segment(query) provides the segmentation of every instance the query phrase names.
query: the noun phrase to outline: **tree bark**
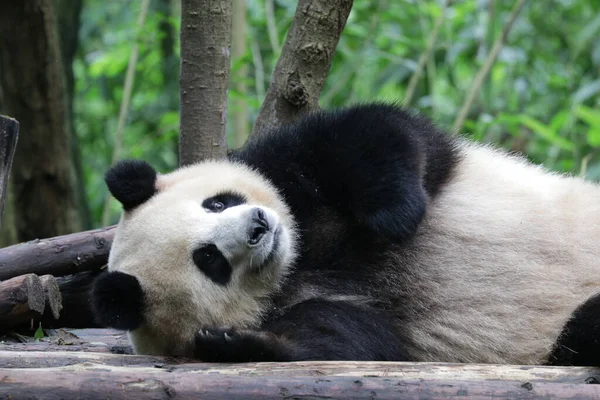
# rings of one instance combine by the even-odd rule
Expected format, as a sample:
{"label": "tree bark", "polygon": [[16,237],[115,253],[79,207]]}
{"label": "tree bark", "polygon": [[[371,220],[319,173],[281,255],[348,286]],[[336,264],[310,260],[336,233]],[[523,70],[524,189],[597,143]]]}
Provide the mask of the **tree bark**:
{"label": "tree bark", "polygon": [[42,314],[45,307],[45,295],[43,286],[39,277],[34,274],[27,274],[4,281],[0,283],[0,329],[5,330],[11,328]]}
{"label": "tree bark", "polygon": [[73,170],[75,175],[77,195],[79,206],[79,216],[82,225],[82,229],[90,229],[92,225],[89,203],[86,195],[83,168],[79,143],[79,139],[75,130],[73,102],[74,92],[74,84],[73,61],[79,45],[79,35],[80,19],[82,7],[82,0],[55,0],[55,4],[56,14],[58,18],[58,28],[60,41],[60,45],[66,85],[68,120],[71,130],[70,134],[71,144],[70,150],[73,163]]}
{"label": "tree bark", "polygon": [[232,0],[182,0],[181,23],[181,39],[180,114],[180,128],[179,159],[181,165],[187,165],[209,158],[222,158],[226,156],[227,148],[226,140],[227,94],[229,81],[231,34]]}
{"label": "tree bark", "polygon": [[[87,358],[70,352],[63,360],[64,366],[37,368],[36,364],[55,364],[62,356],[58,353],[48,353],[49,357],[35,361],[25,353],[23,359],[10,358],[16,365],[10,368],[0,368],[1,378],[0,397],[13,399],[30,398],[43,398],[51,394],[53,398],[120,399],[172,398],[183,399],[286,399],[299,398],[340,399],[355,398],[374,399],[425,398],[429,399],[530,398],[561,399],[565,398],[596,399],[600,394],[600,385],[586,383],[592,382],[598,370],[575,368],[479,366],[473,371],[471,365],[433,365],[426,363],[374,363],[360,362],[229,364],[186,364],[174,365],[155,363],[151,366],[121,366],[109,355],[96,356],[89,354]],[[333,375],[323,372],[321,366],[326,370],[337,370]],[[375,375],[366,371],[379,370]],[[574,378],[572,370],[577,370]],[[141,358],[143,364],[149,363]],[[538,372],[529,372],[530,368]]]}
{"label": "tree bark", "polygon": [[49,274],[59,276],[74,274],[79,272],[96,270],[106,265],[116,226],[111,226],[106,228],[82,232],[23,243],[0,249],[0,281],[28,273],[35,273],[39,275]]}
{"label": "tree bark", "polygon": [[353,4],[353,0],[299,0],[294,18],[282,49],[282,53],[276,65],[270,86],[253,129],[252,135],[267,131],[283,123],[292,121],[301,113],[318,108],[319,96],[324,85],[331,65],[336,47]]}
{"label": "tree bark", "polygon": [[[244,97],[247,91],[247,86],[245,82],[248,72],[247,65],[241,64],[237,71],[237,76],[232,79],[235,90],[239,95],[235,98],[231,98],[232,104],[231,111],[233,126],[231,138],[231,148],[239,148],[244,144],[249,134],[249,114],[246,100]],[[233,2],[232,45],[232,59],[234,63],[239,61],[244,55],[246,51],[246,9],[245,0],[237,0]]]}
{"label": "tree bark", "polygon": [[20,121],[21,138],[15,158],[12,183],[19,241],[31,240],[37,237],[50,237],[80,230],[79,205],[70,149],[70,133],[65,80],[52,1],[26,0],[0,3],[0,83],[6,112]]}
{"label": "tree bark", "polygon": [[0,115],[0,229],[2,225],[2,219],[10,174],[11,169],[18,140],[19,124],[16,120]]}

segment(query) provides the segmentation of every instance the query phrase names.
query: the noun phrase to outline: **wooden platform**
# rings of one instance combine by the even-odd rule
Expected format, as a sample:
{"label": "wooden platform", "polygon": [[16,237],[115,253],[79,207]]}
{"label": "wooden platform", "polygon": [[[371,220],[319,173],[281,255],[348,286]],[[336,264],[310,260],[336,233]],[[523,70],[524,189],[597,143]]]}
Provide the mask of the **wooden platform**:
{"label": "wooden platform", "polygon": [[87,329],[83,330],[59,330],[37,343],[16,343],[14,338],[1,338],[0,349],[0,399],[254,399],[446,399],[450,398],[475,399],[505,398],[516,399],[600,399],[600,369],[580,367],[552,367],[417,363],[348,362],[318,362],[223,364],[194,363],[189,360],[133,355],[124,334],[113,330]]}

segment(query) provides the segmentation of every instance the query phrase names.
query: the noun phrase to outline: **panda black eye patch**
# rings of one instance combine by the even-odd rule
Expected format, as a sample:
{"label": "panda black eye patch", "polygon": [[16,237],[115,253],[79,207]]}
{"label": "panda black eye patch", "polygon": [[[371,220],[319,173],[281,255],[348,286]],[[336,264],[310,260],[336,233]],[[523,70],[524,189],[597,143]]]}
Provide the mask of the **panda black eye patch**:
{"label": "panda black eye patch", "polygon": [[232,272],[232,268],[228,261],[214,244],[208,244],[196,249],[193,253],[192,258],[197,267],[210,279],[217,284],[224,286],[229,282]]}
{"label": "panda black eye patch", "polygon": [[206,199],[202,202],[202,207],[212,212],[221,212],[227,208],[239,205],[246,203],[246,199],[241,195],[231,192],[224,192]]}

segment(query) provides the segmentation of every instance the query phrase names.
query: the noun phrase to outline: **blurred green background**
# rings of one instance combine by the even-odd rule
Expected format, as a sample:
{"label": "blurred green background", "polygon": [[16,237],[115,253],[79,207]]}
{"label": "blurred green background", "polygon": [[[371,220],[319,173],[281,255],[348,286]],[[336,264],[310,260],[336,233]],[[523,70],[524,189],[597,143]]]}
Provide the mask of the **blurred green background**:
{"label": "blurred green background", "polygon": [[[495,143],[508,149],[525,153],[532,161],[542,163],[551,169],[581,175],[591,180],[600,180],[600,158],[597,153],[600,143],[600,2],[596,0],[546,0],[528,2],[521,11],[501,51],[471,108],[461,133],[480,141]],[[169,171],[177,166],[179,50],[179,1],[151,1],[145,22],[138,32],[137,21],[141,1],[86,0],[82,9],[79,46],[74,63],[75,83],[75,130],[80,139],[87,195],[90,205],[93,227],[102,226],[103,207],[107,194],[102,175],[110,165],[127,67],[133,43],[138,42],[139,54],[131,103],[125,127],[123,148],[118,158],[144,158],[160,171]],[[433,49],[411,97],[410,105],[433,118],[438,124],[450,130],[479,70],[505,25],[515,1],[500,0],[455,1],[447,5],[442,0],[380,0],[375,2],[356,1],[337,49],[330,74],[321,96],[321,107],[326,108],[373,100],[406,101],[408,84],[440,15],[445,12]],[[242,1],[238,3],[233,27],[240,55],[235,52],[232,61],[228,132],[228,141],[232,147],[238,146],[253,124],[295,11],[296,2],[291,0],[246,0],[244,9]],[[111,203],[109,223],[116,223],[120,213],[119,205]]]}

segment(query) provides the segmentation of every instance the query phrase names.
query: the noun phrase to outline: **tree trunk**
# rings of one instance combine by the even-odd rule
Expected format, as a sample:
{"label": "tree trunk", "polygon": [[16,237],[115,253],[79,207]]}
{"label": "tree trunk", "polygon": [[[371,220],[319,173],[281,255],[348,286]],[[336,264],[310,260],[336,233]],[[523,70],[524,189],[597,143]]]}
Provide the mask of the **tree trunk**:
{"label": "tree trunk", "polygon": [[232,0],[182,0],[181,25],[181,67],[180,86],[181,106],[179,156],[181,165],[188,165],[204,159],[225,157],[227,150],[226,140],[227,94],[229,83],[231,34]]}
{"label": "tree trunk", "polygon": [[64,70],[66,87],[68,117],[71,130],[70,134],[71,142],[71,154],[73,162],[73,170],[75,175],[77,195],[79,203],[79,215],[83,229],[91,229],[92,225],[90,209],[85,190],[85,185],[79,140],[74,126],[74,111],[73,107],[74,85],[73,61],[79,45],[79,36],[80,18],[82,7],[82,0],[54,0],[59,32],[61,52]]}
{"label": "tree trunk", "polygon": [[52,1],[25,0],[13,2],[1,2],[0,7],[0,83],[6,112],[20,121],[21,137],[13,168],[13,191],[19,242],[42,237],[49,237],[81,230],[75,175],[72,168],[70,128],[65,80]]}
{"label": "tree trunk", "polygon": [[[239,148],[244,144],[249,134],[249,113],[245,97],[247,93],[247,86],[245,82],[248,72],[247,65],[241,64],[237,71],[237,76],[232,79],[235,90],[238,94],[237,98],[232,98],[231,114],[233,122],[233,126],[231,140],[231,148]],[[233,2],[232,45],[232,59],[234,63],[239,61],[244,56],[246,49],[246,11],[245,0],[237,0]]]}
{"label": "tree trunk", "polygon": [[353,0],[299,0],[294,18],[285,41],[281,55],[276,65],[270,86],[260,110],[252,132],[253,135],[269,130],[283,123],[293,121],[300,113],[318,108],[319,97],[328,74],[336,47],[353,4]]}
{"label": "tree trunk", "polygon": [[19,124],[16,120],[6,117],[0,115],[0,228],[2,225],[2,220],[10,173],[18,139]]}
{"label": "tree trunk", "polygon": [[5,207],[2,219],[2,225],[0,229],[0,249],[4,247],[16,244],[18,241],[15,216],[15,209],[13,191],[13,183],[9,181],[5,198]]}

